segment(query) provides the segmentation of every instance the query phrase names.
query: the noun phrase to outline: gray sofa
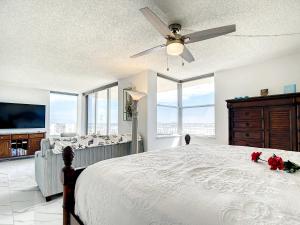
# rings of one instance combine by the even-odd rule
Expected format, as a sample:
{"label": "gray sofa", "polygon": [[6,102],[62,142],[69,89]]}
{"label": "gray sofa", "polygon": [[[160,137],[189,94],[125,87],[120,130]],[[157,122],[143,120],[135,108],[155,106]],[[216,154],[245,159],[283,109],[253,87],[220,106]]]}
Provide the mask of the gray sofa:
{"label": "gray sofa", "polygon": [[[40,190],[48,202],[55,195],[62,193],[63,189],[60,179],[60,173],[63,166],[62,154],[54,154],[52,150],[52,146],[49,146],[48,142],[44,139],[41,143],[41,151],[35,152],[35,175],[36,181]],[[100,146],[88,147],[81,149],[75,149],[75,157],[73,163],[74,168],[82,167],[86,167],[90,165],[103,160],[112,158],[119,157],[131,154],[131,142],[124,143],[119,143]],[[139,152],[143,152],[143,145],[141,140],[139,143]]]}

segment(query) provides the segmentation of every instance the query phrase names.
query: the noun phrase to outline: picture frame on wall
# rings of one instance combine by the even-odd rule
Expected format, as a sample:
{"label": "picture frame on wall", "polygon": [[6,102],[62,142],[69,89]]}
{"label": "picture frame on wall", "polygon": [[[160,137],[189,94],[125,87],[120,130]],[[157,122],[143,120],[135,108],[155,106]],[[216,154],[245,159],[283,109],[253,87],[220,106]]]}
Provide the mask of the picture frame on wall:
{"label": "picture frame on wall", "polygon": [[124,88],[123,91],[123,120],[126,121],[132,121],[132,97],[128,94],[127,90],[128,91],[133,89],[130,87],[128,88]]}

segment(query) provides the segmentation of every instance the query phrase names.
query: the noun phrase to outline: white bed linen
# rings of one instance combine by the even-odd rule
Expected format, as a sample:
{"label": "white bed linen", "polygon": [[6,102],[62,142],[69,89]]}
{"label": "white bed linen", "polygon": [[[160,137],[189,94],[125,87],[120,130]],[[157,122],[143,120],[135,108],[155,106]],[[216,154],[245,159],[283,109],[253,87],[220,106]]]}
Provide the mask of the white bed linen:
{"label": "white bed linen", "polygon": [[171,149],[149,152],[103,161],[90,166],[84,170],[78,179],[75,192],[76,203],[75,208],[76,213],[86,225],[251,225],[300,225],[300,172],[292,174],[281,171],[271,171],[265,162],[254,163],[249,159],[252,151],[263,151],[262,158],[268,159],[273,153],[277,154],[285,160],[289,159],[300,164],[300,153],[277,150],[221,145],[190,145]]}

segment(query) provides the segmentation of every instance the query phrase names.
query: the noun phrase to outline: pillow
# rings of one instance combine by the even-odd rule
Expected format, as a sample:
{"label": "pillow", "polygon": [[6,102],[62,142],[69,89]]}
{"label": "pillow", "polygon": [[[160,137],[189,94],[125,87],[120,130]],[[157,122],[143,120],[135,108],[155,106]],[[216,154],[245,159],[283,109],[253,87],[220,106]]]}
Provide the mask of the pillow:
{"label": "pillow", "polygon": [[78,141],[77,144],[78,142],[78,147],[81,149],[85,148],[93,144],[93,137],[91,136],[81,136]]}
{"label": "pillow", "polygon": [[120,140],[121,138],[121,142],[123,143],[132,141],[131,140],[131,133],[130,135],[126,134],[122,134]]}
{"label": "pillow", "polygon": [[118,135],[110,135],[109,138],[110,142],[113,143],[119,143],[121,139]]}
{"label": "pillow", "polygon": [[[132,137],[131,133],[126,133],[128,134],[122,134],[120,140],[120,142],[124,143],[125,142],[131,142],[132,141]],[[138,141],[141,141],[142,139],[141,135],[139,133],[138,135]]]}
{"label": "pillow", "polygon": [[58,154],[62,153],[63,149],[71,144],[69,143],[71,142],[59,141],[55,141],[54,147],[52,151],[54,152],[52,153]]}
{"label": "pillow", "polygon": [[96,138],[94,138],[93,141],[93,146],[100,146],[105,144],[106,142],[104,138],[98,137]]}
{"label": "pillow", "polygon": [[60,141],[60,138],[58,137],[50,137],[49,140],[51,148],[53,148],[55,144],[56,141]]}
{"label": "pillow", "polygon": [[56,141],[54,145],[54,149],[53,147],[52,151],[54,154],[58,154],[62,153],[64,148],[68,146],[69,146],[73,149],[77,149],[79,148],[79,144],[77,143],[72,143],[69,141]]}

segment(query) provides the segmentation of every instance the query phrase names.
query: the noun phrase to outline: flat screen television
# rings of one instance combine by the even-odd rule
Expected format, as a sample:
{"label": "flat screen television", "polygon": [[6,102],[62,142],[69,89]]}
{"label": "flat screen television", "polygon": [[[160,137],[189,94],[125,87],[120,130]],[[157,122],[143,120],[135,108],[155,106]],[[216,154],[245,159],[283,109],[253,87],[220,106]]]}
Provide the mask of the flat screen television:
{"label": "flat screen television", "polygon": [[1,103],[0,101],[0,129],[10,129],[33,128],[45,128],[45,105],[35,105],[27,104],[5,103]]}

